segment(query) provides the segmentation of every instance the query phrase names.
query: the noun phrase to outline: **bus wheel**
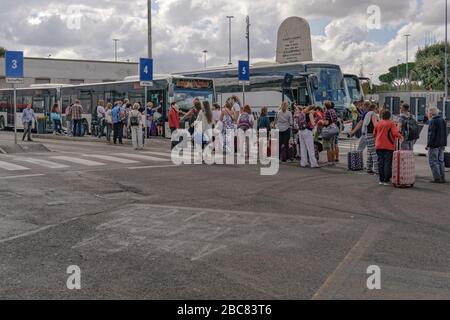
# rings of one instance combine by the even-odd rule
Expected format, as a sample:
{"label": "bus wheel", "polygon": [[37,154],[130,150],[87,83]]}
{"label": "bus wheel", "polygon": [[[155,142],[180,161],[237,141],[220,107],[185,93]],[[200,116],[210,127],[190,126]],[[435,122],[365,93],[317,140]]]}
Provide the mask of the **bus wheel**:
{"label": "bus wheel", "polygon": [[0,131],[4,131],[6,127],[5,122],[3,117],[0,117]]}

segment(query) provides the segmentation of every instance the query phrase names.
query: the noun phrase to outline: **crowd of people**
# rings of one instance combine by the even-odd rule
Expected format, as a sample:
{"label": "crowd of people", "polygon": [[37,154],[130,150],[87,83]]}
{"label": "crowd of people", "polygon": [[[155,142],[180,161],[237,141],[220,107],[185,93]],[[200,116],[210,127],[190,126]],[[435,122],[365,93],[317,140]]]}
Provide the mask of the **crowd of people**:
{"label": "crowd of people", "polygon": [[[175,101],[171,103],[167,121],[172,134],[182,126],[190,132],[193,142],[204,147],[214,138],[208,135],[211,129],[219,130],[224,136],[223,154],[236,153],[239,149],[235,136],[226,133],[254,129],[258,132],[264,129],[269,137],[272,129],[279,130],[279,155],[281,163],[298,159],[302,168],[317,169],[324,166],[333,166],[340,162],[339,142],[341,134],[338,114],[333,103],[326,100],[323,108],[318,106],[301,106],[295,103],[290,107],[287,102],[283,102],[274,116],[270,118],[267,107],[261,109],[258,118],[249,104],[243,106],[238,97],[234,96],[227,100],[224,106],[194,99],[192,109],[187,112],[181,111]],[[394,150],[412,151],[420,135],[420,125],[410,112],[409,104],[402,103],[399,117],[394,122],[390,111],[372,102],[356,101],[351,107],[353,126],[348,138],[359,137],[357,151],[362,152],[367,148],[367,155],[365,168],[370,175],[377,175],[382,185],[390,185],[392,177]],[[154,136],[162,135],[162,119],[161,110],[149,102],[146,109],[139,103],[132,104],[126,99],[117,101],[113,104],[100,101],[96,109],[98,126],[95,135],[99,138],[105,137],[108,144],[123,144],[124,137],[131,138],[134,150],[144,149],[144,138]],[[436,107],[430,106],[427,110],[426,120],[429,127],[427,146],[430,167],[433,174],[433,183],[446,183],[444,157],[447,144],[447,124]],[[82,120],[83,108],[78,100],[65,109],[67,135],[77,137],[82,135]],[[24,128],[23,140],[32,141],[31,136],[32,121],[37,119],[30,105],[22,112],[22,121]],[[55,134],[63,134],[60,105],[54,104],[50,115]],[[326,151],[327,161],[319,164],[321,151]],[[269,138],[268,156],[273,147]],[[181,142],[172,141],[172,149]]]}
{"label": "crowd of people", "polygon": [[[287,102],[283,102],[273,120],[269,117],[267,107],[262,109],[257,119],[249,105],[242,105],[237,97],[233,95],[222,108],[216,104],[211,107],[209,102],[194,101],[192,109],[186,113],[181,113],[176,104],[172,103],[169,115],[169,125],[172,132],[178,129],[183,121],[189,121],[189,130],[195,143],[206,145],[212,138],[206,135],[210,128],[220,128],[224,138],[224,153],[232,153],[238,150],[236,143],[228,139],[227,131],[241,129],[245,131],[251,128],[259,130],[264,129],[268,132],[276,128],[279,132],[279,156],[282,163],[299,158],[301,167],[316,169],[325,166],[334,166],[340,162],[340,151],[339,146],[341,131],[338,114],[332,102],[326,101],[323,108],[318,106],[301,106],[294,103],[291,108]],[[358,137],[359,141],[356,150],[362,152],[367,149],[365,169],[368,174],[378,176],[381,185],[390,185],[393,171],[393,157],[396,150],[412,152],[421,130],[418,122],[410,112],[409,104],[403,103],[399,117],[394,121],[393,116],[386,106],[379,107],[378,103],[357,101],[352,106],[353,129],[348,135],[349,138]],[[447,144],[447,124],[436,107],[429,107],[426,116],[429,127],[427,149],[429,153],[429,161],[433,176],[433,183],[446,183],[445,172],[444,155]],[[326,151],[327,161],[319,164],[321,151]],[[178,142],[172,142],[172,148],[176,146]]]}
{"label": "crowd of people", "polygon": [[[367,102],[355,102],[352,107],[353,125],[353,129],[348,137],[359,136],[359,142],[358,151],[364,151],[367,147],[367,157],[366,168],[368,173],[379,176],[380,184],[385,185],[390,185],[393,171],[393,162],[394,154],[395,150],[413,152],[415,144],[420,136],[421,130],[418,121],[410,112],[410,106],[402,102],[398,119],[394,122],[392,113],[384,106],[380,108],[378,104]],[[426,119],[426,124],[428,124],[428,135],[426,148],[429,154],[429,163],[433,176],[432,183],[446,183],[445,170],[445,161],[444,157],[448,133],[446,120],[442,116],[438,108],[434,106],[430,106],[427,110]]]}
{"label": "crowd of people", "polygon": [[[143,107],[141,103],[131,104],[127,98],[123,100],[118,100],[113,103],[106,103],[102,100],[99,101],[95,111],[96,115],[95,121],[92,127],[92,135],[96,136],[100,139],[105,138],[108,144],[123,144],[123,139],[127,138],[131,139],[135,150],[141,150],[144,146],[144,138],[150,139],[152,137],[162,136],[162,120],[161,107],[157,107],[151,102],[147,102],[147,108]],[[83,109],[78,100],[66,108],[65,113],[67,132],[68,136],[78,137],[83,135],[83,130],[87,130],[83,126],[82,119]],[[60,128],[55,123],[53,128]],[[55,129],[55,134],[58,134],[57,129]],[[146,127],[146,132],[143,131]]]}

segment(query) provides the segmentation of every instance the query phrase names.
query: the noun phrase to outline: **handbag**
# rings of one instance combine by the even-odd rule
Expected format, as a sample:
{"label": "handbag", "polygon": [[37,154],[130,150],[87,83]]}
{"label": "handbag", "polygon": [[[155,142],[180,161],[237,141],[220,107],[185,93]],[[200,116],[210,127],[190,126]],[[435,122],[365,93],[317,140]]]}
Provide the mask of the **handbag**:
{"label": "handbag", "polygon": [[333,124],[329,126],[322,129],[322,133],[321,134],[323,139],[325,140],[329,140],[339,135],[340,132],[339,129],[336,124]]}

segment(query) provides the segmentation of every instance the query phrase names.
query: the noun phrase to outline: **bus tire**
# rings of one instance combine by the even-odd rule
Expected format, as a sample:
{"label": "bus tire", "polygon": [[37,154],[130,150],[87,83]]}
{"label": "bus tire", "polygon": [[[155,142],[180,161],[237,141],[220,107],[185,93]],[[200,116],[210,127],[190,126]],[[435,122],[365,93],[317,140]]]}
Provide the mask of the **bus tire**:
{"label": "bus tire", "polygon": [[6,127],[6,126],[5,122],[4,117],[0,117],[0,131],[5,131]]}

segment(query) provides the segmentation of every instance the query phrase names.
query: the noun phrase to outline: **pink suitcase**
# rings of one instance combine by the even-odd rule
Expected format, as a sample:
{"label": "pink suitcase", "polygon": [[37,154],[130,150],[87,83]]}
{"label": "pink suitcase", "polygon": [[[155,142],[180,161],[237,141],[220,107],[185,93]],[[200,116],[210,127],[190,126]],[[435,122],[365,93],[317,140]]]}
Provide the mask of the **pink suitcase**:
{"label": "pink suitcase", "polygon": [[413,151],[395,151],[393,161],[393,176],[392,181],[393,185],[397,188],[409,188],[414,187],[416,182],[415,167],[415,156]]}

